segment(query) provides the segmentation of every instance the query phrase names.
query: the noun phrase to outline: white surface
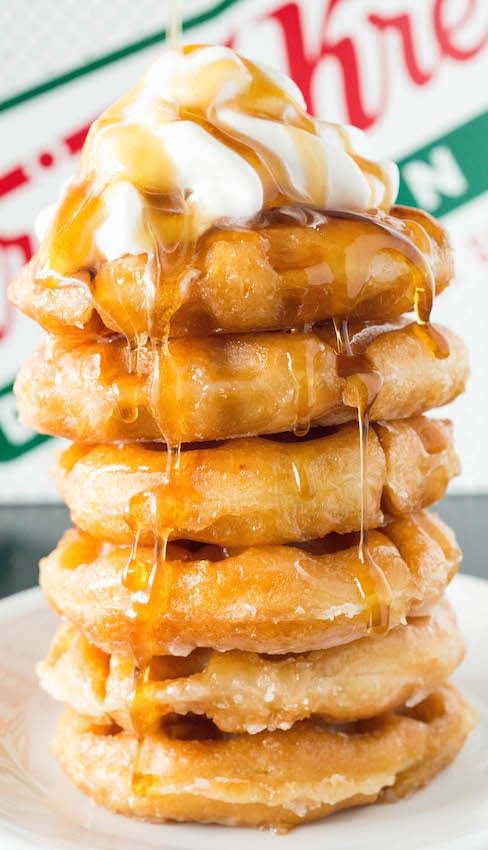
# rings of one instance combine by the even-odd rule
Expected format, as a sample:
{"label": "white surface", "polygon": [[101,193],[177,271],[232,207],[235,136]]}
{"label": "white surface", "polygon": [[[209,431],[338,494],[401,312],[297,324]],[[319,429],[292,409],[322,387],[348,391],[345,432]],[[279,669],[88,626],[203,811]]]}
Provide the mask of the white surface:
{"label": "white surface", "polygon": [[45,652],[56,621],[38,589],[8,598],[0,603],[0,846],[4,850],[32,850],[37,847],[52,850],[196,850],[247,850],[252,845],[257,850],[374,850],[388,846],[395,850],[485,850],[488,846],[488,674],[486,665],[488,582],[462,575],[456,579],[449,593],[456,607],[468,647],[467,659],[454,679],[479,710],[479,721],[465,748],[454,764],[440,775],[425,789],[406,801],[344,812],[320,823],[302,827],[284,836],[243,829],[190,825],[152,825],[112,815],[96,807],[70,784],[47,751],[47,744],[59,709],[49,698],[38,690],[33,671],[34,662]]}

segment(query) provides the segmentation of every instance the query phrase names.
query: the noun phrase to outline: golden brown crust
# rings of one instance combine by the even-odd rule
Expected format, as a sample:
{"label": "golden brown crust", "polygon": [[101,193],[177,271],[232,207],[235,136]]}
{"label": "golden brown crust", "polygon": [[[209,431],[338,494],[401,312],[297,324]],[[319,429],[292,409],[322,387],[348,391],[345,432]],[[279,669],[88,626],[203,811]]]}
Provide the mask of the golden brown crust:
{"label": "golden brown crust", "polygon": [[379,439],[385,456],[386,468],[386,481],[382,497],[382,509],[386,515],[397,516],[431,505],[442,498],[450,481],[460,470],[459,461],[454,451],[452,427],[448,420],[439,420],[422,416],[408,420],[377,423],[374,427]]}
{"label": "golden brown crust", "polygon": [[[74,524],[95,537],[115,543],[131,544],[136,529],[141,543],[151,544],[155,531],[164,536],[171,528],[170,539],[186,539],[226,546],[244,546],[296,542],[319,538],[333,532],[343,534],[360,529],[360,442],[357,424],[349,424],[326,436],[299,442],[287,442],[258,438],[235,440],[209,448],[195,448],[181,453],[178,467],[167,474],[168,455],[162,446],[75,444],[58,457],[53,470],[64,502],[69,506]],[[393,516],[409,514],[440,499],[459,467],[448,422],[421,417],[370,427],[367,456],[368,482],[367,523],[370,528],[383,524],[383,510]]]}
{"label": "golden brown crust", "polygon": [[[122,340],[80,344],[52,339],[26,362],[16,382],[16,394],[22,420],[39,431],[86,442],[143,441],[193,442],[289,431],[300,426],[337,424],[355,419],[357,408],[343,404],[343,394],[349,386],[348,379],[338,376],[333,330],[329,326],[306,333],[284,333],[173,340],[168,349],[143,347],[136,363]],[[448,357],[437,359],[415,322],[393,326],[379,326],[355,333],[372,365],[385,379],[371,410],[371,421],[411,417],[451,401],[463,390],[468,372],[467,354],[463,343],[452,332],[442,329],[451,349]]]}
{"label": "golden brown crust", "polygon": [[[157,732],[161,726],[161,719],[170,714],[206,715],[223,732],[256,734],[264,729],[288,729],[297,721],[316,715],[331,722],[349,722],[374,716],[408,702],[413,705],[444,683],[462,659],[464,652],[463,642],[452,609],[445,600],[437,605],[430,617],[416,618],[378,638],[371,636],[339,647],[271,660],[268,656],[236,651],[222,652],[197,650],[185,658],[154,656],[149,665],[150,677],[137,686],[137,727],[141,722],[146,734]],[[115,723],[127,731],[134,732],[134,661],[128,656],[108,655],[91,645],[75,627],[65,624],[58,629],[45,661],[37,666],[42,687],[78,713],[92,717],[96,723]]]}
{"label": "golden brown crust", "polygon": [[[144,643],[148,655],[175,654],[184,655],[199,646],[270,653],[302,652],[334,646],[366,636],[370,609],[359,591],[355,579],[362,574],[356,543],[331,537],[319,543],[325,554],[317,554],[317,547],[269,546],[248,548],[217,561],[208,557],[223,557],[208,546],[196,554],[170,543],[167,563],[160,568],[161,581],[153,591],[149,616],[134,622],[130,615],[130,594],[121,581],[130,556],[129,548],[115,547],[69,530],[51,555],[41,561],[41,584],[52,607],[81,629],[92,643],[110,653],[130,654],[134,643]],[[459,565],[460,553],[452,533],[438,517],[423,512],[391,522],[383,532],[370,533],[370,554],[384,572],[392,591],[390,628],[400,625],[406,617],[428,613],[438,600]],[[147,581],[154,565],[154,550],[142,547],[137,550],[137,569]]]}
{"label": "golden brown crust", "polygon": [[[355,320],[389,321],[412,309],[416,286],[422,285],[423,263],[433,271],[437,294],[446,287],[452,276],[451,252],[445,229],[425,212],[398,206],[389,216],[379,216],[393,229],[392,234],[371,223],[329,218],[325,224],[309,227],[294,224],[269,226],[256,230],[213,230],[202,238],[189,270],[185,268],[185,284],[176,291],[164,278],[156,282],[158,301],[151,310],[151,330],[157,339],[165,335],[168,314],[173,314],[170,325],[170,336],[200,335],[219,330],[233,333],[287,328],[323,321],[334,316],[349,316]],[[47,286],[37,268],[35,257],[10,287],[10,298],[24,312],[52,333],[60,334],[74,328],[100,333],[104,328],[125,334],[129,339],[144,338],[148,332],[148,306],[154,281],[148,286],[145,255],[129,256],[103,264],[93,280],[85,271],[74,278],[63,279],[59,287]],[[421,263],[412,256],[401,236],[410,238],[425,257]]]}
{"label": "golden brown crust", "polygon": [[[473,711],[454,688],[446,685],[414,709],[398,714],[386,714],[355,727],[338,732],[316,720],[302,721],[288,730],[201,740],[180,740],[161,733],[146,737],[139,746],[136,737],[112,727],[99,727],[89,720],[68,710],[62,716],[53,745],[53,751],[72,780],[97,802],[117,812],[162,820],[187,820],[284,828],[326,816],[341,808],[404,796],[423,786],[457,754],[473,724]],[[198,736],[198,720],[188,725]]]}

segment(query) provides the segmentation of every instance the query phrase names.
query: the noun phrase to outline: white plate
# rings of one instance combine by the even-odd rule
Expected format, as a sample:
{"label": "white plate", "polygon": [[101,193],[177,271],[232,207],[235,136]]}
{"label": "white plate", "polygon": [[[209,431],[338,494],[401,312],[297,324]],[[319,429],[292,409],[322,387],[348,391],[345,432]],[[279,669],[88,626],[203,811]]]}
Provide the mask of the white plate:
{"label": "white plate", "polygon": [[479,723],[457,761],[414,797],[393,805],[376,806],[344,812],[324,821],[298,828],[284,837],[247,829],[192,825],[152,825],[116,816],[97,808],[67,781],[47,749],[59,709],[52,700],[38,690],[32,666],[46,650],[57,621],[37,588],[0,601],[0,847],[4,850],[31,850],[38,847],[53,850],[199,850],[248,850],[252,843],[253,850],[375,850],[388,846],[396,850],[488,850],[488,582],[460,575],[449,592],[455,604],[468,646],[467,658],[455,678],[467,697],[479,708]]}

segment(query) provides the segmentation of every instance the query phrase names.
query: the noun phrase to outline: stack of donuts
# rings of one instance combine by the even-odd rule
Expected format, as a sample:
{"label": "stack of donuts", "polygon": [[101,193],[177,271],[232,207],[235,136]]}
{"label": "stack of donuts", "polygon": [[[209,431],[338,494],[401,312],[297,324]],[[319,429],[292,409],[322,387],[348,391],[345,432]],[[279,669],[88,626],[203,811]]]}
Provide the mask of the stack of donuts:
{"label": "stack of donuts", "polygon": [[190,820],[286,828],[348,807],[404,797],[423,786],[455,757],[473,723],[473,711],[447,679],[463,658],[463,641],[444,593],[462,557],[452,532],[428,507],[442,497],[458,466],[449,421],[424,416],[462,393],[467,375],[466,348],[452,332],[429,323],[432,301],[452,277],[451,253],[444,229],[425,212],[393,206],[397,176],[393,165],[366,158],[354,129],[323,124],[308,116],[292,82],[221,47],[193,47],[163,56],[137,88],[105,113],[90,130],[79,171],[45,219],[40,251],[11,286],[12,301],[50,333],[45,344],[25,365],[15,385],[21,417],[37,430],[75,441],[55,459],[54,474],[75,526],[41,564],[41,583],[50,604],[64,620],[39,671],[42,686],[66,705],[52,748],[70,778],[97,802],[120,813],[165,820]]}

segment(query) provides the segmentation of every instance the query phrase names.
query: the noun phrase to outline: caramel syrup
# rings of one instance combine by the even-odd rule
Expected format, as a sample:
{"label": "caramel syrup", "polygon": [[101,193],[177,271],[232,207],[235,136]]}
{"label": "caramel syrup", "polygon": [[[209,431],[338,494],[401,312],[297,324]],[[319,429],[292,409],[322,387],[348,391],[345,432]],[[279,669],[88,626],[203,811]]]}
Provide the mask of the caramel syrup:
{"label": "caramel syrup", "polygon": [[[387,237],[393,240],[390,247],[399,250],[399,242],[402,246],[404,254],[421,274],[422,280],[415,286],[414,299],[414,310],[419,334],[435,356],[442,358],[449,356],[449,345],[442,333],[431,325],[430,319],[436,288],[433,272],[424,252],[406,233],[394,226],[389,216],[382,211],[362,212],[332,208],[322,209],[307,205],[298,204],[264,209],[258,216],[249,223],[250,228],[260,229],[272,226],[295,223],[300,226],[316,228],[331,218],[370,223]],[[354,285],[354,281],[349,280],[350,293],[346,312],[350,312],[356,303],[361,291]],[[413,220],[410,224],[418,234],[420,243],[429,251],[428,235]],[[355,237],[353,232],[352,240],[345,252],[351,249]],[[382,249],[388,246],[388,242],[382,241]]]}
{"label": "caramel syrup", "polygon": [[[389,223],[388,217],[380,213],[371,214],[332,209],[321,210],[305,205],[297,205],[264,210],[256,220],[248,223],[247,228],[256,228],[293,221],[305,227],[317,227],[328,218],[339,218],[352,221],[366,221],[374,224],[379,230],[402,242],[406,255],[423,271],[423,279],[416,292],[415,302],[419,331],[428,334],[435,356],[445,356],[442,337],[430,329],[430,313],[435,285],[430,267],[418,246]],[[365,357],[352,350],[346,323],[337,324],[339,349],[337,364],[339,374],[347,379],[344,400],[347,405],[357,407],[361,438],[362,498],[360,559],[364,566],[370,560],[365,519],[367,515],[367,489],[366,456],[369,411],[378,390],[378,373],[373,370]],[[124,583],[131,592],[130,616],[138,622],[150,616],[156,598],[161,602],[167,595],[166,547],[172,529],[161,530],[157,515],[158,499],[153,491],[143,494],[151,506],[154,563],[150,573],[139,568],[137,554],[139,533],[136,528],[132,554],[128,562]],[[154,327],[154,307],[158,294],[155,286],[152,296],[146,302],[146,321],[147,335],[153,349],[151,383],[151,407],[154,418],[159,421],[159,390],[161,383],[160,365],[163,357],[167,368],[171,368],[168,343],[172,310],[168,309],[163,330]],[[137,336],[128,340],[129,376],[112,387],[121,418],[128,423],[136,422],[139,414],[137,399],[131,397],[132,387],[130,375],[138,372],[141,346],[146,341]],[[303,362],[298,363],[289,358],[289,369],[294,375],[305,374],[309,377],[303,390],[303,381],[297,380],[296,421],[293,429],[296,435],[306,435],[310,424],[309,411],[313,406],[314,366],[307,354]],[[157,273],[151,280],[163,280],[167,286],[174,270],[186,262],[192,241],[184,240],[183,244],[176,243],[170,252],[155,251],[151,262],[157,266]],[[178,468],[180,447],[176,444],[168,448],[167,481]],[[386,618],[381,614],[374,614],[374,623],[381,623]],[[162,440],[168,445],[164,429],[160,427]],[[366,588],[367,582],[364,575],[360,586]],[[358,296],[355,290],[350,298]],[[372,592],[364,591],[369,598]]]}
{"label": "caramel syrup", "polygon": [[[292,428],[294,436],[303,437],[307,435],[310,429],[310,412],[315,406],[315,397],[316,393],[314,377],[315,373],[315,356],[307,345],[299,357],[295,356],[289,351],[287,355],[287,366],[296,388],[295,396],[296,418]],[[303,328],[303,332],[308,333],[313,329],[308,325]],[[303,374],[306,378],[306,384],[302,379]],[[291,329],[289,333],[295,333],[295,329]]]}
{"label": "caramel syrup", "polygon": [[[381,377],[364,355],[354,351],[349,339],[347,321],[336,322],[338,345],[337,369],[340,376],[345,378],[344,403],[357,408],[360,428],[361,462],[361,534],[359,558],[363,568],[357,581],[370,609],[370,628],[380,629],[386,627],[388,592],[378,566],[374,564],[368,548],[367,513],[367,495],[368,487],[366,466],[369,412],[381,385]],[[430,347],[436,356],[445,356],[442,337],[430,328],[430,313],[435,285],[430,267],[421,251],[414,242],[391,225],[387,217],[379,213],[372,214],[338,210],[321,210],[305,205],[267,209],[255,220],[249,223],[248,228],[259,228],[272,224],[289,223],[290,218],[302,226],[317,227],[329,217],[371,222],[381,231],[402,242],[406,254],[423,273],[423,280],[416,293],[416,312],[419,325],[433,343]],[[166,546],[172,529],[161,530],[157,515],[158,495],[154,489],[135,497],[147,500],[150,506],[154,555],[153,569],[149,575],[141,574],[137,567],[138,529],[134,528],[135,538],[133,552],[127,567],[125,582],[132,595],[131,616],[139,621],[149,616],[156,595],[161,602],[167,593],[167,584],[159,574],[168,572],[166,565]],[[308,350],[302,362],[296,362],[290,353],[288,367],[295,377],[297,386],[295,435],[304,436],[310,427],[309,410],[313,407],[314,365],[310,360]],[[161,357],[165,362],[165,369],[171,368],[168,343],[171,315],[167,314],[163,338],[153,328],[154,312],[148,301],[147,318],[148,336],[153,350],[151,382],[152,412],[155,419],[159,420],[159,394]],[[138,415],[136,406],[124,402],[122,389],[118,385],[115,390],[121,416],[128,422],[135,421]],[[167,483],[179,466],[180,445],[168,446]],[[170,274],[179,246],[168,257],[156,252],[154,262],[165,263]],[[176,264],[180,265],[186,258],[189,243],[185,243]],[[131,361],[136,372],[138,367],[138,346]],[[299,478],[296,483],[300,490],[308,489]],[[299,378],[303,373],[308,377],[305,385]],[[161,426],[162,441],[168,442]],[[358,297],[355,291],[350,297]]]}
{"label": "caramel syrup", "polygon": [[[153,544],[152,568],[148,576],[142,571],[137,557],[141,528],[137,528],[134,533],[130,557],[123,578],[123,584],[131,593],[130,606],[127,614],[133,622],[132,648],[135,661],[133,685],[130,701],[131,722],[138,739],[138,744],[132,772],[132,789],[135,794],[145,794],[147,779],[142,764],[144,736],[147,732],[145,697],[146,685],[150,678],[151,662],[145,641],[145,624],[149,624],[168,607],[171,582],[171,566],[167,559],[167,547],[172,528],[161,529],[158,516],[158,493],[153,489],[139,495],[149,503]],[[167,450],[166,480],[170,482],[174,472],[179,470],[181,443],[169,444],[161,427],[159,412],[160,354],[158,341],[169,358],[168,341],[171,315],[167,319],[162,340],[158,340],[153,327],[157,290],[153,284],[152,298],[147,304],[147,327],[153,350],[151,382],[151,397],[153,414],[159,425]],[[169,24],[167,32],[171,49],[179,48],[182,30],[181,9],[179,0],[169,0]],[[151,280],[161,280],[161,262],[168,260],[168,254],[155,251],[149,262],[156,267]],[[139,337],[135,342],[135,360],[131,357],[131,363],[138,372],[140,343]],[[178,294],[176,290],[174,297],[174,312],[177,308]],[[129,502],[128,513],[130,518],[131,506]],[[184,247],[183,256],[187,255]]]}
{"label": "caramel syrup", "polygon": [[[150,674],[151,656],[147,653],[146,634],[155,618],[166,610],[169,604],[172,574],[171,563],[167,558],[168,539],[172,531],[170,527],[162,529],[158,515],[158,487],[138,494],[129,502],[128,511],[129,520],[133,509],[133,501],[144,500],[149,507],[149,513],[151,520],[152,554],[151,565],[149,571],[138,555],[141,532],[141,527],[134,529],[131,551],[122,580],[123,584],[130,592],[130,603],[126,615],[132,623],[131,644],[135,662],[133,687],[130,699],[131,705],[130,711],[132,724],[139,741],[133,772],[133,789],[136,794],[140,784],[141,774],[139,767],[142,741],[146,731],[145,722],[145,687]],[[179,468],[180,460],[180,444],[167,449],[167,465],[165,477],[168,483]]]}
{"label": "caramel syrup", "polygon": [[360,443],[360,537],[358,549],[358,563],[355,569],[354,580],[361,598],[366,606],[368,630],[378,634],[383,634],[388,631],[390,618],[391,589],[382,568],[376,563],[369,549],[368,540],[369,535],[368,522],[368,476],[367,463],[369,424],[369,412],[383,384],[383,378],[380,372],[374,368],[365,354],[354,352],[349,336],[347,320],[334,322],[338,346],[337,361],[337,374],[346,380],[343,398],[345,404],[357,407]]}
{"label": "caramel syrup", "polygon": [[300,470],[295,462],[291,461],[291,467],[292,473],[296,486],[298,495],[304,499],[312,499],[316,493],[316,488],[315,484],[308,474],[304,470]]}

